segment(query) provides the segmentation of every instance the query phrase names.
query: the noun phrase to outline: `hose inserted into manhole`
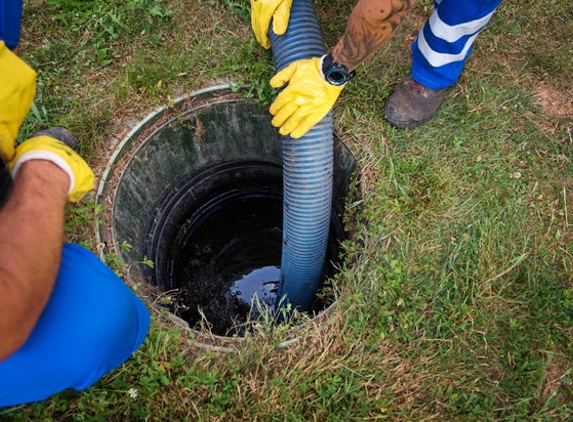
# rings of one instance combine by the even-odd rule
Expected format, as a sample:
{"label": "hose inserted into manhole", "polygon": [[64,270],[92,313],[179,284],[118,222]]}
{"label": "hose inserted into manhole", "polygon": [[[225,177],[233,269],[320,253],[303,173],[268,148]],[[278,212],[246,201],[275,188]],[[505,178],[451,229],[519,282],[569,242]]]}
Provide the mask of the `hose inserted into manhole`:
{"label": "hose inserted into manhole", "polygon": [[[329,112],[326,117],[300,138],[294,139],[288,136],[282,136],[283,172],[283,234],[280,279],[277,296],[277,309],[290,304],[293,310],[308,311],[311,307],[322,278],[327,246],[332,202],[333,162],[333,147],[332,116]],[[321,30],[313,3],[309,0],[293,0],[288,29],[284,35],[278,36],[269,27],[269,34],[275,67],[279,71],[295,61],[324,55],[325,51]]]}

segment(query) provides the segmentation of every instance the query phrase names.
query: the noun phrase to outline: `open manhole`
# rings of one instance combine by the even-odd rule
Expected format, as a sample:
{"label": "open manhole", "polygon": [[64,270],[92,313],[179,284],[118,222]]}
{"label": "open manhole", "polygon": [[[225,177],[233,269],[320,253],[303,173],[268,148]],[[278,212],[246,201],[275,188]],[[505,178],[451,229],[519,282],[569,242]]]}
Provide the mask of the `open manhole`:
{"label": "open manhole", "polygon": [[[134,128],[120,144],[105,170],[98,188],[97,200],[106,210],[98,227],[98,234],[107,251],[117,253],[130,268],[130,275],[153,286],[157,304],[165,307],[174,318],[198,334],[206,325],[217,337],[228,338],[242,337],[251,321],[256,321],[260,313],[274,304],[280,271],[282,231],[282,164],[281,141],[276,129],[271,126],[268,113],[228,86],[218,86],[197,92],[176,101],[173,106],[155,111]],[[341,140],[334,137],[334,182],[330,233],[322,285],[312,308],[313,315],[318,315],[333,303],[328,293],[328,281],[335,273],[339,258],[339,243],[347,237],[342,220],[345,203],[355,176],[355,163],[351,152]],[[143,263],[149,260],[153,262],[153,268]]]}

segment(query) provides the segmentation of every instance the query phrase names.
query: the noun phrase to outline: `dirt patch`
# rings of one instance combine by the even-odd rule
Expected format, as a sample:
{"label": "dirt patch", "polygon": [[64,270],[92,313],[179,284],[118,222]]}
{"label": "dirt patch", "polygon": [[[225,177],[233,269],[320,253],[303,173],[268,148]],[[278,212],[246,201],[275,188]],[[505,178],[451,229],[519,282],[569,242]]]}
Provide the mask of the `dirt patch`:
{"label": "dirt patch", "polygon": [[565,90],[558,89],[545,83],[540,83],[535,90],[535,95],[536,103],[543,111],[548,116],[560,118],[565,118],[573,116],[573,88],[569,88]]}

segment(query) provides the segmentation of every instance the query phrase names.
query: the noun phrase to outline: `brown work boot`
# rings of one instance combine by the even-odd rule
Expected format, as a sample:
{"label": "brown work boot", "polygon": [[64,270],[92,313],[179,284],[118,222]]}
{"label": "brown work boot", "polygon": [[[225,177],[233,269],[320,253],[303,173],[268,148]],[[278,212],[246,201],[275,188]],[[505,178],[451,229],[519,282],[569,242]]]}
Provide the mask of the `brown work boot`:
{"label": "brown work boot", "polygon": [[430,120],[437,112],[441,104],[447,88],[437,90],[433,90],[426,88],[408,76],[402,83],[398,85],[393,93],[386,102],[384,112],[386,120],[393,126],[400,129],[413,128],[418,126]]}

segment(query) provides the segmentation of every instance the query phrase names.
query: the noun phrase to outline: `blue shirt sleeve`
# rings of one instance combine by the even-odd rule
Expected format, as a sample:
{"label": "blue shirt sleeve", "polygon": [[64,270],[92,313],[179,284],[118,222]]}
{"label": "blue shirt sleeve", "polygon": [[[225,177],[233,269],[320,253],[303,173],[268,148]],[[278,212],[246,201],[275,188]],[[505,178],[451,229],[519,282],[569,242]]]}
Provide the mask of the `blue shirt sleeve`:
{"label": "blue shirt sleeve", "polygon": [[18,46],[19,42],[22,12],[22,0],[0,0],[0,40],[3,40],[8,47],[12,50]]}
{"label": "blue shirt sleeve", "polygon": [[9,357],[0,362],[0,420],[4,420],[1,415],[3,407],[43,400],[68,388],[82,390],[92,385],[100,378],[126,361],[143,342],[149,330],[151,316],[145,304],[122,279],[90,251],[79,245],[69,243],[64,245],[57,280],[47,305],[26,343]]}

